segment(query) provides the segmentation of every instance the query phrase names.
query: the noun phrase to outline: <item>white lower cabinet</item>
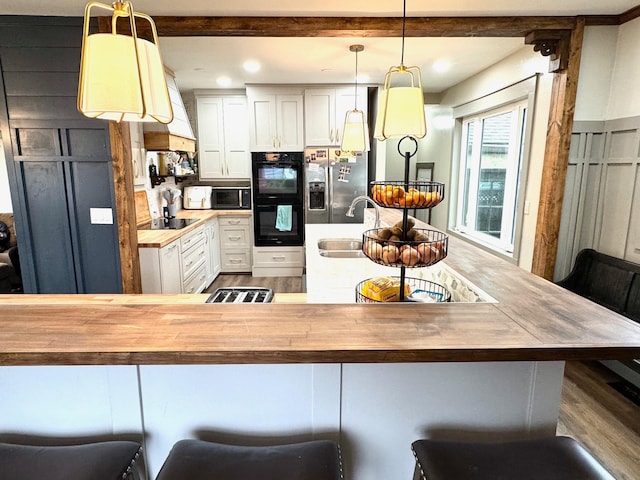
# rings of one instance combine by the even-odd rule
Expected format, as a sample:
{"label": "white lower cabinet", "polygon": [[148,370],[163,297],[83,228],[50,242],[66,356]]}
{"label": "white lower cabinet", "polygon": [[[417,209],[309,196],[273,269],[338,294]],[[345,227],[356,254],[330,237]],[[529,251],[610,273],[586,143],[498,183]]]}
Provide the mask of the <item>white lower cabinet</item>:
{"label": "white lower cabinet", "polygon": [[142,293],[158,293],[177,294],[182,293],[183,281],[182,283],[181,266],[182,260],[180,238],[171,243],[160,248],[139,248],[139,258],[141,270],[142,289]]}
{"label": "white lower cabinet", "polygon": [[207,266],[207,285],[210,285],[217,277],[221,271],[220,238],[220,231],[218,219],[216,217],[205,224],[206,241],[208,245],[209,259]]}
{"label": "white lower cabinet", "polygon": [[218,217],[220,232],[220,240],[221,272],[251,272],[252,268],[252,259],[251,255],[252,241],[251,216],[242,216],[224,215]]}
{"label": "white lower cabinet", "polygon": [[210,258],[210,244],[207,239],[205,226],[201,226],[167,245],[160,248],[143,247],[139,248],[139,254],[142,282],[142,293],[149,294],[159,294],[200,293],[206,289],[210,283],[208,273]]}
{"label": "white lower cabinet", "polygon": [[302,276],[305,262],[304,247],[253,247],[253,262],[252,275],[256,277],[295,276]]}
{"label": "white lower cabinet", "polygon": [[183,283],[182,292],[186,294],[200,293],[208,286],[207,281],[207,264],[209,260],[208,244],[206,240],[205,226],[202,226],[181,237],[182,259],[182,273]]}

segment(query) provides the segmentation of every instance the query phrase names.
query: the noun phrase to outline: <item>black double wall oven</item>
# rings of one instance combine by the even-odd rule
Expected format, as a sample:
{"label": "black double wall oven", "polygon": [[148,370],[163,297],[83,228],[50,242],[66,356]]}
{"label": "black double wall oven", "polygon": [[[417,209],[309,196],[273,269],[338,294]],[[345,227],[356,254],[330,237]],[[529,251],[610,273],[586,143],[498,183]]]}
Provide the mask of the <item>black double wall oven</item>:
{"label": "black double wall oven", "polygon": [[254,233],[254,246],[302,246],[304,242],[303,161],[303,152],[252,152],[252,174]]}

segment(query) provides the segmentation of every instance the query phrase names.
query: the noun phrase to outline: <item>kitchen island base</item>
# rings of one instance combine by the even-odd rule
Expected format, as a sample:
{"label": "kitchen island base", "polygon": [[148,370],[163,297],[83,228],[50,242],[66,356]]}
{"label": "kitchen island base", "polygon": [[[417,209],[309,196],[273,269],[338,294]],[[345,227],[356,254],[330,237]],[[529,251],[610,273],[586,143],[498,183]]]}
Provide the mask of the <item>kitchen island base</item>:
{"label": "kitchen island base", "polygon": [[0,366],[0,436],[33,435],[56,437],[103,436],[138,433],[143,436],[148,479],[154,479],[172,446],[179,439],[194,438],[231,443],[271,444],[320,438],[340,441],[346,478],[354,480],[412,479],[414,464],[410,444],[420,438],[526,438],[554,435],[560,402],[564,361],[547,362],[399,363],[204,365],[81,366]]}

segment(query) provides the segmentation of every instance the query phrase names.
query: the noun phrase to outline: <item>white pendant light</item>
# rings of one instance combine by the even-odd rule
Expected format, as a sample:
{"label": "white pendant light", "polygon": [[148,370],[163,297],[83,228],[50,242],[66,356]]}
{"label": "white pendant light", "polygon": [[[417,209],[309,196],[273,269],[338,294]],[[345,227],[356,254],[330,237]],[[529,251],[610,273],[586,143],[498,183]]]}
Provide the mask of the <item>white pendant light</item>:
{"label": "white pendant light", "polygon": [[370,150],[368,124],[363,111],[357,109],[358,90],[358,53],[364,50],[364,45],[351,45],[348,49],[356,54],[355,84],[354,109],[346,112],[343,130],[343,136],[341,146],[342,151],[362,152]]}
{"label": "white pendant light", "polygon": [[[173,119],[173,112],[167,86],[164,67],[160,54],[156,29],[151,17],[134,11],[131,3],[117,1],[111,6],[96,2],[87,3],[85,12],[81,61],[77,105],[79,111],[86,117],[117,121],[170,123]],[[101,33],[89,34],[89,25],[92,7],[106,9],[113,13],[111,20],[111,33]],[[153,42],[137,37],[135,19],[147,20],[151,27]],[[128,17],[130,25],[130,35],[117,34],[117,20],[121,17]]]}
{"label": "white pendant light", "polygon": [[404,52],[406,17],[406,0],[403,0],[402,54],[400,66],[392,66],[385,77],[384,87],[380,93],[374,136],[381,141],[390,138],[401,138],[407,136],[411,136],[415,138],[423,138],[426,134],[426,125],[420,68],[416,67],[404,67]]}

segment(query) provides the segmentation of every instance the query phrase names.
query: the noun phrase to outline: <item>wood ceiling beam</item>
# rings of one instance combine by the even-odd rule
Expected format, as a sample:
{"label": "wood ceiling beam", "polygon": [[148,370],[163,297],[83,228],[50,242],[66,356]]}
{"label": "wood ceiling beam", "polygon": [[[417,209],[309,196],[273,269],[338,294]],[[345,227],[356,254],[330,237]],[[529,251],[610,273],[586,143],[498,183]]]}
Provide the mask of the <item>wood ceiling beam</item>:
{"label": "wood ceiling beam", "polygon": [[[402,36],[402,17],[252,17],[154,16],[158,36],[169,37],[208,36],[277,37],[393,37]],[[544,17],[540,16],[524,17],[410,17],[406,19],[406,37],[524,37],[532,30],[571,30],[575,27],[576,17]],[[597,24],[612,22],[617,25],[618,17],[598,17]],[[140,24],[139,31],[145,26]]]}

